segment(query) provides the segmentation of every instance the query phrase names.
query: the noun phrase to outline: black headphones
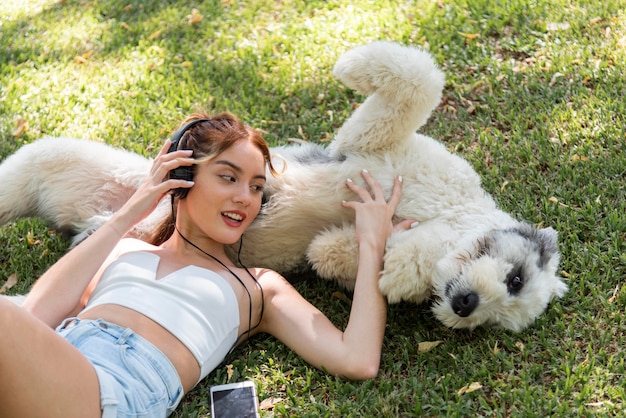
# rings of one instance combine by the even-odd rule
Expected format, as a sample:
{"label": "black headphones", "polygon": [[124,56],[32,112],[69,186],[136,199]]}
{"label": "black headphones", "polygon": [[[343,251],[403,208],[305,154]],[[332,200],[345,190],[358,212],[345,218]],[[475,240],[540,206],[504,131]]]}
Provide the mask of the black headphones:
{"label": "black headphones", "polygon": [[[171,145],[168,151],[170,153],[179,150],[189,149],[187,146],[187,141],[180,143],[182,138],[187,131],[198,123],[210,121],[212,120],[205,118],[200,118],[192,121],[183,126],[175,133],[171,139]],[[193,181],[195,170],[195,165],[189,166],[182,166],[170,171],[168,177],[170,179],[177,179],[189,181]],[[189,189],[187,188],[178,188],[172,190],[172,196],[177,197],[181,199],[187,196]]]}

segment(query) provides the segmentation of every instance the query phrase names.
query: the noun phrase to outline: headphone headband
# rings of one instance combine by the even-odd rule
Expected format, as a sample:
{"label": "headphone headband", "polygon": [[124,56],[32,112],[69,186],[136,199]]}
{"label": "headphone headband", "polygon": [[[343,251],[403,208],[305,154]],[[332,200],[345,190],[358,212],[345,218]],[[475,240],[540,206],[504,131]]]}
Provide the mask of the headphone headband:
{"label": "headphone headband", "polygon": [[197,119],[189,122],[182,127],[172,136],[171,140],[171,146],[168,152],[172,152],[178,149],[179,143],[184,134],[190,129],[197,124],[202,122],[211,121],[211,119],[205,118],[200,118],[202,119]]}

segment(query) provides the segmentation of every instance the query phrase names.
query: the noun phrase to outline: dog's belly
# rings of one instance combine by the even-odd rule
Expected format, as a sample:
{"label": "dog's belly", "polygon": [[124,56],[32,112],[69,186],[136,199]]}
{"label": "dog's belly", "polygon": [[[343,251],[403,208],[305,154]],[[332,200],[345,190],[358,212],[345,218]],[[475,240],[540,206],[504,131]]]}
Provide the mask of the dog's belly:
{"label": "dog's belly", "polygon": [[[268,267],[284,273],[303,269],[307,265],[306,250],[313,239],[321,232],[330,227],[354,222],[354,212],[342,206],[342,202],[359,198],[344,185],[348,178],[364,186],[361,171],[366,168],[381,185],[387,199],[391,194],[395,178],[403,175],[403,198],[396,211],[397,219],[413,219],[423,222],[447,220],[457,222],[457,211],[467,215],[467,206],[475,207],[477,211],[488,211],[496,206],[483,192],[477,175],[465,161],[449,153],[445,149],[428,137],[416,136],[405,151],[376,156],[353,154],[337,159],[331,158],[324,147],[318,144],[306,144],[299,146],[278,147],[271,150],[281,158],[276,160],[277,169],[283,173],[275,178],[269,177],[265,192],[269,199],[261,215],[245,233],[240,259],[246,264]],[[408,150],[419,146],[421,153]]]}

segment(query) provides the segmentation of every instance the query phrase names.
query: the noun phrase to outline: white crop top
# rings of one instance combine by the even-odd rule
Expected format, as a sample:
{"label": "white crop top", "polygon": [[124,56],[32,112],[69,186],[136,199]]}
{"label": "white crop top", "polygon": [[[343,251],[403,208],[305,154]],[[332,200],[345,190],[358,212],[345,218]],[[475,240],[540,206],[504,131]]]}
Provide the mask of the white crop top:
{"label": "white crop top", "polygon": [[134,310],[157,322],[181,341],[195,357],[201,368],[200,380],[204,378],[221,363],[237,340],[238,330],[240,321],[238,303],[235,293],[226,280],[218,274],[210,270],[195,266],[187,266],[155,281],[160,257],[152,252],[134,251],[123,254],[108,266],[91,296],[84,310],[103,304],[117,304]]}

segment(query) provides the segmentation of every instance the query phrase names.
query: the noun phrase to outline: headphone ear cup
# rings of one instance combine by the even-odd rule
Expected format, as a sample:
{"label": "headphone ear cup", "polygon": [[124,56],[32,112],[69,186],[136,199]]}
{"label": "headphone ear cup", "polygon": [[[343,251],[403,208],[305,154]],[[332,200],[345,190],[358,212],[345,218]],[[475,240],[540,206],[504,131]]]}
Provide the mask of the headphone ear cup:
{"label": "headphone ear cup", "polygon": [[[194,177],[194,165],[190,166],[184,166],[178,167],[172,170],[168,174],[168,178],[171,179],[181,180],[192,181]],[[189,190],[186,188],[176,188],[171,191],[172,195],[181,199],[185,198],[187,195]],[[173,140],[168,153],[170,153],[178,150],[181,139],[184,132],[179,135],[177,133],[175,140]],[[184,143],[181,148],[185,150]]]}
{"label": "headphone ear cup", "polygon": [[[179,167],[170,171],[169,174],[169,179],[176,179],[189,181],[193,181],[194,175],[194,166],[186,166],[182,167]],[[181,199],[186,197],[188,193],[189,189],[187,188],[177,188],[172,191],[173,195]]]}
{"label": "headphone ear cup", "polygon": [[[202,118],[191,121],[177,131],[171,139],[171,145],[168,151],[168,154],[179,149],[183,150],[188,149],[186,141],[182,143],[185,132],[200,122],[210,122],[210,119]],[[189,181],[193,181],[195,170],[195,165],[189,166],[182,166],[170,171],[168,175],[168,179],[177,179]],[[189,189],[187,188],[178,188],[173,190],[172,191],[172,195],[181,199],[187,196]]]}

